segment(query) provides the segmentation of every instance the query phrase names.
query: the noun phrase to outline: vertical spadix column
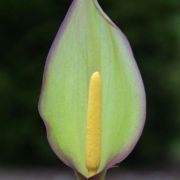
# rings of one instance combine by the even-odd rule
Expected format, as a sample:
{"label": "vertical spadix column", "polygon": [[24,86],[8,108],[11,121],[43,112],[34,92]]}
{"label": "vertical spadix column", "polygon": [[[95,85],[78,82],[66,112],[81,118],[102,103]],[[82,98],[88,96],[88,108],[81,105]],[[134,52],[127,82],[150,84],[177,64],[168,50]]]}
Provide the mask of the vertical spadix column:
{"label": "vertical spadix column", "polygon": [[99,72],[94,72],[91,77],[90,79],[89,86],[89,93],[88,106],[87,125],[86,154],[86,166],[88,170],[89,174],[89,176],[92,176],[96,174],[99,167],[101,156],[101,109],[101,104],[102,106],[101,99],[101,77]]}

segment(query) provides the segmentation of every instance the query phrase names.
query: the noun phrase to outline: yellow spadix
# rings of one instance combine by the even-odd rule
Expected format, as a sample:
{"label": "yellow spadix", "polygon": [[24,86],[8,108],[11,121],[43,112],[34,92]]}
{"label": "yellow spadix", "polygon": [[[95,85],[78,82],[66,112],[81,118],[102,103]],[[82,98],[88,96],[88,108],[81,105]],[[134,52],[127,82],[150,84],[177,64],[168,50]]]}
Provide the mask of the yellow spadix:
{"label": "yellow spadix", "polygon": [[101,78],[99,72],[96,72],[92,74],[90,81],[89,90],[88,109],[87,128],[86,150],[86,166],[88,170],[90,176],[92,176],[96,174],[100,164],[101,154],[101,135],[102,137],[101,128],[101,82]]}

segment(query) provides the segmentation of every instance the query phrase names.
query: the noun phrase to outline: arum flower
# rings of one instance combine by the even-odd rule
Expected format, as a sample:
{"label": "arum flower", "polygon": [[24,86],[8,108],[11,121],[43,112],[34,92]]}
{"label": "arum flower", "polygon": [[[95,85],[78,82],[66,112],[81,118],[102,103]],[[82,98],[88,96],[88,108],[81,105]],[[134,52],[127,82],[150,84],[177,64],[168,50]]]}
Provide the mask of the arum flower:
{"label": "arum flower", "polygon": [[133,149],[142,131],[145,117],[145,95],[143,85],[139,71],[134,59],[131,49],[127,40],[119,29],[106,15],[102,10],[96,0],[73,0],[72,4],[65,19],[58,32],[51,48],[46,62],[42,88],[39,105],[40,114],[46,125],[48,138],[51,146],[56,154],[64,163],[73,168],[78,179],[104,179],[106,171],[114,165],[122,161]]}

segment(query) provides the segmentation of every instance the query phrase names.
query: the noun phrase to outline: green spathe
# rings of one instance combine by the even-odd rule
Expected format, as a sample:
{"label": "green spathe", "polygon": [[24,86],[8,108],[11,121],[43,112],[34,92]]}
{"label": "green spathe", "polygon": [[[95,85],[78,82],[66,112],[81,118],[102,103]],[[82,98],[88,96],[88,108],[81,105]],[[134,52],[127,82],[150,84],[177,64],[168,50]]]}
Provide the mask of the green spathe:
{"label": "green spathe", "polygon": [[48,137],[51,144],[57,155],[67,164],[86,177],[88,177],[88,172],[85,163],[86,127],[88,98],[89,80],[92,74],[97,71],[100,72],[102,79],[102,132],[101,159],[99,168],[97,173],[101,172],[114,163],[123,160],[130,152],[134,146],[142,130],[144,122],[145,102],[145,97],[144,90],[141,78],[130,48],[125,37],[109,18],[103,13],[96,0],[74,0],[66,20],[60,30],[60,36],[58,35],[56,39],[49,55],[44,74],[44,79],[39,106],[40,113],[47,126],[48,132]]}

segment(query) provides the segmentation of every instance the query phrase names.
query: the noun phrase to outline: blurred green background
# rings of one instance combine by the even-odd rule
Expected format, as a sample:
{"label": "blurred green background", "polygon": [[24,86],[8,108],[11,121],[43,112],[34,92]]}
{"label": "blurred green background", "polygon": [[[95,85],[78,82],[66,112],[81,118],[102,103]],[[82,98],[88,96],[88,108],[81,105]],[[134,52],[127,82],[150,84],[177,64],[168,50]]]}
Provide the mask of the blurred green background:
{"label": "blurred green background", "polygon": [[[51,150],[47,142],[44,124],[40,118],[38,112],[37,107],[41,84],[42,76],[45,60],[54,37],[69,7],[71,0],[33,0],[29,1],[21,0],[1,0],[0,3],[0,166],[55,166],[64,167]],[[147,95],[147,119],[143,135],[138,144],[133,152],[122,165],[126,167],[141,167],[165,164],[176,164],[180,162],[180,0],[101,0],[100,3],[105,11],[122,30],[126,35],[130,42],[144,81]]]}

